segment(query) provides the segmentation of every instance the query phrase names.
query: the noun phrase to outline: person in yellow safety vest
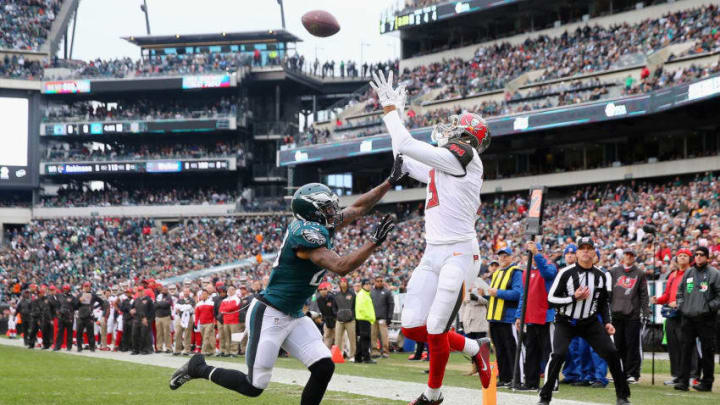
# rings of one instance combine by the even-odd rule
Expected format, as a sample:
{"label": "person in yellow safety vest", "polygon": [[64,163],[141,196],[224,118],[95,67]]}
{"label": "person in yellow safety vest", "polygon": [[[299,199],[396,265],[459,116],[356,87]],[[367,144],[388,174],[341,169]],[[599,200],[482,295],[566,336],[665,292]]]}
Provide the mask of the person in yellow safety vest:
{"label": "person in yellow safety vest", "polygon": [[511,385],[516,345],[516,340],[513,329],[516,311],[519,305],[523,292],[522,269],[514,264],[512,251],[508,246],[498,251],[498,257],[500,264],[499,269],[493,273],[489,289],[487,293],[488,304],[487,317],[489,324],[490,337],[496,350],[496,355],[499,372],[498,377],[498,387]]}
{"label": "person in yellow safety vest", "polygon": [[355,307],[356,319],[356,325],[358,340],[358,348],[355,359],[355,363],[367,363],[374,364],[377,362],[371,359],[370,354],[370,347],[371,325],[375,322],[376,318],[375,314],[374,307],[370,293],[371,287],[371,283],[369,279],[363,279],[362,283],[362,287],[357,294]]}

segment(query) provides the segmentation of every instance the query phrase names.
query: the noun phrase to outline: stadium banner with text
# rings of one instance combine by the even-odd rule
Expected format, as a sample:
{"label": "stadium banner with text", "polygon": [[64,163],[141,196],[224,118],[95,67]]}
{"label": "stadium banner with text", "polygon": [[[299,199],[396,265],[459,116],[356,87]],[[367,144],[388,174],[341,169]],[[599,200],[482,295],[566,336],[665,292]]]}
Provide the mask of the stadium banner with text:
{"label": "stadium banner with text", "polygon": [[380,34],[415,27],[458,16],[485,10],[495,7],[520,2],[525,0],[468,0],[466,1],[454,1],[441,4],[432,5],[406,11],[396,15],[390,15],[381,17],[380,26]]}
{"label": "stadium banner with text", "polygon": [[176,160],[170,159],[164,160],[101,162],[41,163],[41,175],[76,175],[99,174],[140,173],[169,173],[223,171],[236,171],[236,159],[232,158],[202,159],[184,159]]}
{"label": "stadium banner with text", "polygon": [[42,93],[47,94],[110,93],[136,91],[170,90],[220,88],[237,87],[237,76],[233,73],[218,73],[214,74],[179,76],[157,76],[147,77],[94,79],[53,81],[43,82]]}
{"label": "stadium banner with text", "polygon": [[161,133],[206,132],[220,130],[236,130],[237,126],[235,116],[221,119],[198,119],[176,120],[130,121],[77,122],[61,123],[44,123],[40,125],[40,136],[74,136],[128,134]]}
{"label": "stadium banner with text", "polygon": [[[487,122],[493,136],[505,136],[521,133],[635,117],[681,107],[687,104],[720,96],[720,75],[689,84],[680,85],[640,95],[563,107],[496,118],[489,118]],[[365,154],[386,152],[391,150],[390,138],[386,133],[375,136],[355,139],[343,142],[293,148],[289,147],[281,148],[277,154],[277,166],[285,166],[344,158]],[[417,139],[430,143],[431,127],[412,130],[411,134]]]}
{"label": "stadium banner with text", "polygon": [[85,93],[90,93],[91,89],[91,85],[89,80],[64,80],[60,81],[52,81],[44,82],[42,88],[42,94],[62,94]]}

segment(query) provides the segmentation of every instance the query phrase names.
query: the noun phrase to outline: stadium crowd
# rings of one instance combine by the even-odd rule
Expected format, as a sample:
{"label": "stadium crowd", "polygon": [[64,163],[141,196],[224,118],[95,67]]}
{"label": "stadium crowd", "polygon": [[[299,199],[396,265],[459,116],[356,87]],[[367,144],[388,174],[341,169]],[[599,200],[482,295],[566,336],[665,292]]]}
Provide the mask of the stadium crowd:
{"label": "stadium crowd", "polygon": [[152,205],[196,205],[234,204],[239,197],[237,192],[229,190],[219,190],[209,187],[205,188],[185,186],[179,186],[166,189],[159,187],[134,187],[130,190],[117,189],[109,186],[101,190],[92,190],[85,188],[69,186],[59,188],[56,195],[42,195],[37,207],[72,207],[105,206]]}
{"label": "stadium crowd", "polygon": [[209,101],[200,99],[163,99],[161,103],[156,100],[146,99],[137,99],[121,101],[114,103],[108,103],[85,101],[55,105],[48,105],[45,109],[45,114],[43,118],[44,122],[65,122],[95,120],[156,119],[172,119],[205,118],[224,116],[236,116],[239,111],[247,111],[247,99],[241,99],[235,95]]}
{"label": "stadium crowd", "polygon": [[[264,260],[250,268],[237,268],[195,281],[190,279],[161,285],[157,280],[234,261],[238,259],[278,251],[289,216],[262,216],[233,218],[192,219],[171,229],[157,225],[148,219],[113,219],[109,218],[40,220],[6,234],[7,244],[0,249],[0,283],[3,301],[10,302],[13,313],[25,311],[21,319],[35,319],[31,308],[18,304],[22,294],[29,294],[23,299],[42,299],[53,287],[58,295],[65,284],[81,296],[85,280],[101,290],[93,329],[103,336],[98,345],[143,353],[172,351],[180,355],[199,350],[206,354],[235,355],[243,351],[242,345],[229,346],[229,333],[241,333],[243,317],[228,319],[232,330],[227,332],[217,316],[224,315],[221,304],[230,297],[233,312],[267,284],[272,265]],[[578,187],[565,198],[551,201],[546,205],[544,231],[533,254],[535,262],[560,268],[570,263],[568,253],[574,254],[575,242],[580,235],[590,235],[596,248],[598,266],[604,269],[632,268],[643,280],[673,283],[679,270],[698,259],[681,257],[689,252],[707,253],[708,266],[720,267],[720,183],[716,173],[704,173],[689,181],[678,178],[669,182],[628,182]],[[382,302],[372,294],[393,295],[404,292],[412,269],[417,265],[424,251],[422,209],[420,202],[390,206],[400,221],[387,248],[371,256],[365,265],[350,277],[338,281],[327,277],[308,306],[308,315],[317,321],[327,345],[337,344],[347,357],[371,362],[354,342],[355,297],[364,288],[372,297],[377,324],[372,341],[382,343],[374,348],[375,357],[387,355],[391,347],[383,341],[387,326],[392,324],[394,299]],[[518,195],[499,195],[485,200],[477,226],[478,238],[485,261],[480,274],[487,280],[501,263],[521,265],[527,261],[523,222],[529,201]],[[486,334],[494,321],[480,322],[486,316],[487,292],[473,286],[460,314],[466,333]],[[362,245],[377,217],[370,216],[335,234],[335,245],[341,255]],[[171,310],[155,316],[155,332],[151,333],[153,317],[149,309],[138,308],[136,312],[147,313],[148,329],[133,322],[120,327],[119,315],[129,313],[110,303],[130,299],[130,303]],[[590,376],[576,376],[566,369],[566,382],[603,387],[607,384],[599,364]],[[122,331],[138,325],[141,346],[123,345]],[[183,341],[168,342],[160,329],[167,331],[170,326]],[[636,315],[649,316],[649,302],[664,302],[653,297]],[[43,334],[54,316],[61,317],[57,309],[53,316],[39,315],[45,323]],[[680,365],[673,364],[672,375],[680,379]],[[672,362],[677,362],[678,347],[670,348]],[[212,309],[200,308],[209,299],[213,300]],[[660,292],[650,286],[650,296],[660,296]],[[159,297],[171,295],[169,307]],[[640,288],[633,290],[627,299],[634,299]],[[181,306],[185,299],[198,305]],[[192,328],[193,318],[204,320]],[[633,371],[635,381],[640,378],[639,371]],[[508,320],[513,324],[516,318],[513,313]],[[421,350],[411,358],[420,359]]]}
{"label": "stadium crowd", "polygon": [[0,7],[0,48],[19,50],[38,50],[47,39],[52,24],[62,5],[63,0],[6,0]]}
{"label": "stadium crowd", "polygon": [[100,148],[92,147],[82,142],[66,143],[51,145],[47,148],[44,161],[65,161],[69,162],[86,161],[99,161],[149,159],[184,158],[203,158],[226,157],[244,153],[239,143],[234,141],[219,141],[212,145],[193,144],[152,145],[148,144],[125,144],[119,143]]}

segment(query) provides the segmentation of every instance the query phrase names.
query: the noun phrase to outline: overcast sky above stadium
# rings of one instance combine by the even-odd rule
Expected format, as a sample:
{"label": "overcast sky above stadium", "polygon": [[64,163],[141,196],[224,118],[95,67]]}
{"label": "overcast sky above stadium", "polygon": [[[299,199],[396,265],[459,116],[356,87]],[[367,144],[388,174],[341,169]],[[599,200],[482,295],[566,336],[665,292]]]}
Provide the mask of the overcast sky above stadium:
{"label": "overcast sky above stadium", "polygon": [[[396,4],[398,0],[364,0],[360,2],[333,0],[285,0],[285,11],[286,29],[305,41],[298,44],[298,52],[314,60],[316,49],[319,60],[361,60],[361,43],[370,44],[363,46],[363,56],[366,61],[374,62],[399,56],[399,40],[397,33],[380,35],[378,27],[381,13]],[[248,31],[281,28],[280,8],[276,0],[147,0],[152,34],[157,35]],[[82,0],[79,8],[73,58],[85,60],[100,58],[139,57],[139,48],[120,38],[132,35],[138,36],[146,34],[145,19],[140,7],[142,0]],[[329,38],[317,38],[310,35],[301,24],[301,17],[306,11],[321,9],[331,12],[339,21],[341,28],[339,33]]]}

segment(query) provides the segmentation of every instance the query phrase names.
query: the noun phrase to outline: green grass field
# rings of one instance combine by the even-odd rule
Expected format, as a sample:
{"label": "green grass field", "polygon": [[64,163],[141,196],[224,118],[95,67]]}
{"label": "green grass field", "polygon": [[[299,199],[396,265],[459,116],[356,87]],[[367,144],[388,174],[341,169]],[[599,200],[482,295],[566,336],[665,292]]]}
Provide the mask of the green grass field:
{"label": "green grass field", "polygon": [[[642,378],[639,384],[631,385],[632,399],[633,404],[643,405],[672,404],[692,403],[692,405],[720,405],[720,384],[716,381],[713,393],[685,392],[676,391],[672,387],[664,386],[663,382],[670,378],[669,369],[669,360],[655,360],[655,387],[650,384],[651,361],[644,361]],[[346,363],[336,365],[336,373],[383,379],[425,383],[428,375],[423,372],[428,366],[428,362],[412,362],[407,360],[408,353],[392,354],[389,359],[378,359],[377,365]],[[554,397],[573,400],[603,403],[615,403],[614,389],[612,383],[603,389],[562,385]],[[444,384],[448,386],[453,386],[480,389],[480,383],[477,376],[468,376],[462,375],[470,370],[470,363],[461,354],[453,353],[445,375]],[[279,358],[276,367],[291,368],[303,368],[302,364],[291,358]],[[243,358],[233,359],[222,358],[223,361],[231,361],[244,362]],[[528,395],[538,395],[534,393],[524,393]],[[208,362],[213,363],[211,358]]]}
{"label": "green grass field", "polygon": [[[248,399],[204,381],[192,381],[177,391],[170,391],[167,384],[171,369],[112,360],[96,359],[49,352],[33,351],[0,345],[0,404],[78,404],[103,402],[107,404],[188,403],[194,402],[219,404],[230,403],[267,404],[298,404],[302,387],[273,383],[260,398]],[[644,361],[642,383],[631,386],[633,404],[644,405],[668,404],[717,405],[720,401],[720,387],[716,382],[715,393],[679,392],[661,384],[669,375],[669,361],[657,360],[656,365],[656,386],[650,386],[650,361]],[[427,381],[427,362],[409,362],[406,353],[392,354],[391,359],[379,359],[377,365],[346,363],[337,365],[337,374],[422,383]],[[611,384],[605,389],[582,388],[563,385],[555,397],[585,402],[614,403],[614,391]],[[451,354],[445,381],[446,385],[479,389],[478,377],[462,375],[469,369],[469,363],[461,354]],[[385,400],[329,391],[323,404],[403,404],[406,402]],[[303,365],[293,358],[279,358],[276,367],[302,369]],[[245,362],[242,358],[235,359],[221,358],[226,362]],[[209,357],[208,361],[211,365],[215,359]]]}
{"label": "green grass field", "polygon": [[[259,398],[245,398],[238,394],[203,380],[191,381],[176,391],[171,391],[167,386],[172,370],[168,368],[135,364],[127,362],[92,358],[59,353],[4,346],[0,345],[0,404],[192,404],[229,404],[298,405],[303,387],[273,383]],[[339,392],[328,392],[323,403],[336,405],[349,404],[396,404],[406,404],[400,401],[382,400]]]}

